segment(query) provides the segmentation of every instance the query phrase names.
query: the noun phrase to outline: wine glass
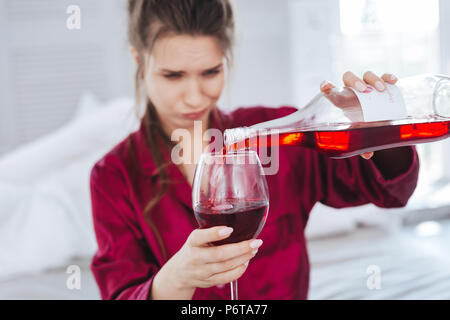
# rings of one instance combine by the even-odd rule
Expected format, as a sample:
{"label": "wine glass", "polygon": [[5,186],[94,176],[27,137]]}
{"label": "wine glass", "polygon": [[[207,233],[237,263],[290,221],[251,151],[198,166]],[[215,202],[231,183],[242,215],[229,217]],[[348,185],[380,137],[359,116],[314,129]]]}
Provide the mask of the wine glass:
{"label": "wine glass", "polygon": [[[261,231],[266,221],[269,207],[269,196],[267,183],[257,152],[250,150],[225,153],[206,153],[202,154],[195,170],[193,186],[193,209],[200,228],[208,228],[216,226],[225,226],[232,227],[234,231],[228,238],[211,243],[216,246],[231,243],[239,242],[257,237]],[[237,280],[230,283],[231,291],[231,300],[238,300]]]}

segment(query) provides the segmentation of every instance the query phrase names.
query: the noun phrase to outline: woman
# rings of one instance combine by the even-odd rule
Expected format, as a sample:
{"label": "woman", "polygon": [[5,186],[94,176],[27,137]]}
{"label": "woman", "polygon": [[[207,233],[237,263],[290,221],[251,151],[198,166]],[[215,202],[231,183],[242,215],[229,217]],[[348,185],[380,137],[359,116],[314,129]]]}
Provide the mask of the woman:
{"label": "woman", "polygon": [[[234,25],[232,8],[227,0],[130,0],[129,5],[131,51],[137,64],[136,83],[137,101],[144,101],[145,111],[140,128],[101,159],[91,172],[91,189],[93,216],[98,245],[91,267],[103,299],[229,299],[229,288],[225,284],[239,278],[239,296],[243,299],[307,299],[309,268],[304,233],[309,213],[317,201],[337,208],[360,205],[371,202],[380,207],[399,207],[405,205],[417,185],[418,159],[414,148],[400,148],[377,152],[342,160],[333,160],[311,150],[300,148],[280,148],[280,169],[278,174],[267,177],[270,195],[270,215],[259,239],[214,247],[207,244],[228,237],[233,230],[225,226],[199,230],[190,202],[195,163],[175,165],[170,156],[172,148],[171,133],[178,128],[187,129],[198,144],[203,142],[193,133],[195,120],[201,121],[203,131],[212,128],[223,129],[253,124],[287,115],[295,111],[293,107],[270,108],[264,107],[241,108],[227,115],[215,107],[224,87],[225,62],[231,61]],[[384,91],[384,82],[395,83],[396,79],[387,73],[380,78],[371,72],[365,73],[363,81],[348,71],[343,78],[345,84],[363,92],[367,82]],[[329,90],[333,85],[325,82],[320,89]],[[209,141],[203,141],[204,148]]]}

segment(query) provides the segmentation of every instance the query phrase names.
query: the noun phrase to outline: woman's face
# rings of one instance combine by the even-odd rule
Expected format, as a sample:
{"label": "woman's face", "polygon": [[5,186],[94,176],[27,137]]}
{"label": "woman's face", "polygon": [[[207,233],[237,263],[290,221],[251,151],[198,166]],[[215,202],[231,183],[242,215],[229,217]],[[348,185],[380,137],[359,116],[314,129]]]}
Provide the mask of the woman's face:
{"label": "woman's face", "polygon": [[170,135],[173,130],[179,128],[192,129],[195,121],[202,120],[205,129],[210,112],[215,106],[222,93],[224,85],[224,55],[216,39],[208,36],[171,35],[159,39],[155,44],[151,55],[147,58],[145,70],[145,86],[148,97],[153,103],[165,129]]}

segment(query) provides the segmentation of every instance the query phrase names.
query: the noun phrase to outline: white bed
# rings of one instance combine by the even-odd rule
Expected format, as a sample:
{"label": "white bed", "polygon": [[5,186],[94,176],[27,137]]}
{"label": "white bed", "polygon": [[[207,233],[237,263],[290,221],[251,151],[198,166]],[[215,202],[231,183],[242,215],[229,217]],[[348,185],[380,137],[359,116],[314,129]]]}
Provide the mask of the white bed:
{"label": "white bed", "polygon": [[[313,300],[322,299],[450,299],[450,249],[448,245],[450,238],[450,221],[441,221],[442,230],[438,236],[420,237],[414,227],[407,227],[397,233],[380,228],[362,228],[352,232],[323,238],[312,239],[308,243],[311,267],[309,299]],[[34,275],[24,275],[6,280],[0,282],[0,299],[101,299],[94,279],[89,269],[90,259],[84,258],[71,260],[67,265],[79,265],[81,272],[81,288],[69,290],[66,284],[68,278],[67,267],[52,268]],[[380,289],[368,289],[367,282],[371,274],[367,273],[367,268],[372,265],[378,266],[380,271]]]}
{"label": "white bed", "polygon": [[[0,158],[0,298],[99,298],[98,294],[88,267],[89,261],[97,247],[92,222],[89,185],[90,171],[95,162],[132,131],[137,129],[138,123],[131,98],[123,98],[103,103],[91,94],[86,94],[81,98],[76,117],[60,129],[19,148]],[[65,280],[70,275],[65,273],[67,266],[79,263],[82,272],[84,285],[80,291],[67,289]]]}
{"label": "white bed", "polygon": [[[376,228],[361,228],[345,235],[310,241],[308,246],[310,255],[311,273],[309,299],[450,299],[450,233],[450,220],[443,220],[437,225],[433,223],[422,224],[419,229],[415,226],[402,227],[399,231]],[[374,275],[373,270],[370,266],[377,266],[381,280],[379,289],[370,281]],[[427,233],[434,233],[434,235],[425,236]]]}
{"label": "white bed", "polygon": [[[90,261],[87,257],[82,259],[74,259],[69,262],[66,267],[60,267],[47,269],[36,274],[23,274],[18,276],[14,276],[6,280],[0,281],[0,300],[92,300],[100,299],[100,294],[92,274],[89,268]],[[68,267],[72,265],[76,265],[80,267],[80,288],[68,289],[67,282],[72,273],[67,273]]]}

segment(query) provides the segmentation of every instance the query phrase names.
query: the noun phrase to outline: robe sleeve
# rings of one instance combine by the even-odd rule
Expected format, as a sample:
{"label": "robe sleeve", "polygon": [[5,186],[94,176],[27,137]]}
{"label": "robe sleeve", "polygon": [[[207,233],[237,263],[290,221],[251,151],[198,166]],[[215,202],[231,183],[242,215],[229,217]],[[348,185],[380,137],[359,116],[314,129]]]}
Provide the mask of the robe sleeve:
{"label": "robe sleeve", "polygon": [[419,168],[419,159],[415,147],[404,147],[403,152],[409,152],[408,160],[402,163],[393,158],[389,165],[394,166],[401,166],[395,170],[398,174],[394,176],[390,176],[377,166],[374,160],[366,160],[359,156],[343,159],[333,159],[321,154],[315,154],[314,157],[317,157],[316,174],[320,179],[320,187],[321,191],[320,202],[331,207],[339,208],[362,205],[368,203],[372,203],[379,207],[387,208],[400,207],[404,207],[413,193],[417,184]]}
{"label": "robe sleeve", "polygon": [[119,172],[106,167],[97,166],[92,169],[90,182],[93,223],[98,245],[98,249],[91,262],[91,270],[97,283],[102,299],[145,300],[149,299],[153,279],[158,270],[155,260],[139,231],[132,219],[134,214],[127,198],[127,193],[124,181]]}

